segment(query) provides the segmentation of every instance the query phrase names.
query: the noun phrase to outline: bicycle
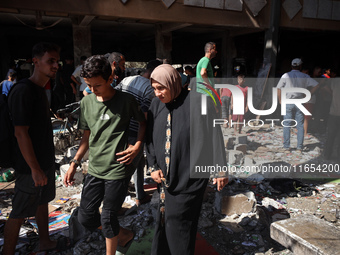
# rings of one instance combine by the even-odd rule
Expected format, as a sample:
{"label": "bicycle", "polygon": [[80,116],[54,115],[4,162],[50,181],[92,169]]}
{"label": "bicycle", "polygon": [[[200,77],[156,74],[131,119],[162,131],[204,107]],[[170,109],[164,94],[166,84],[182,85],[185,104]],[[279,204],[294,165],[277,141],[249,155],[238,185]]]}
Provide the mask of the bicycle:
{"label": "bicycle", "polygon": [[76,102],[65,106],[65,108],[57,110],[57,116],[55,115],[56,118],[51,121],[52,122],[53,138],[55,149],[59,152],[63,154],[67,148],[75,145],[76,141],[81,139],[82,133],[78,128],[78,122],[80,110],[80,102]]}

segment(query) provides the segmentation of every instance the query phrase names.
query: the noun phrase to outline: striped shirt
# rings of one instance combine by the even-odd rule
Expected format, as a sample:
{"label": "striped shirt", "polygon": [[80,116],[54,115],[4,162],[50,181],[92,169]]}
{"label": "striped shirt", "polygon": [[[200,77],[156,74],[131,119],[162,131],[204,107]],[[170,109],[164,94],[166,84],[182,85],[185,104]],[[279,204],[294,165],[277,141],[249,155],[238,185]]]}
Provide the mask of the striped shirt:
{"label": "striped shirt", "polygon": [[[148,110],[152,100],[155,96],[154,91],[151,85],[150,79],[145,78],[139,75],[134,76],[130,76],[123,79],[115,88],[115,89],[123,91],[133,95],[139,104],[143,112],[146,113]],[[138,122],[132,119],[130,122],[129,131],[129,136],[137,139],[138,130],[139,126]]]}

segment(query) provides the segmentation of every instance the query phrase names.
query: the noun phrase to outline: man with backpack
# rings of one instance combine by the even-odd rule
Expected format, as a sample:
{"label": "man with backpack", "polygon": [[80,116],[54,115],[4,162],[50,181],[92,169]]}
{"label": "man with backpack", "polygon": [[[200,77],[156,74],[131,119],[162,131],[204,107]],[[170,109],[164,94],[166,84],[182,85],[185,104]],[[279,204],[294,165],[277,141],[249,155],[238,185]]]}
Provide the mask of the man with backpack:
{"label": "man with backpack", "polygon": [[25,218],[35,216],[39,230],[40,250],[44,251],[63,248],[61,242],[50,241],[48,229],[48,203],[55,198],[55,161],[52,129],[48,103],[44,87],[50,78],[55,78],[58,66],[60,47],[50,43],[38,43],[33,47],[32,54],[35,67],[33,74],[28,79],[24,79],[15,84],[8,97],[8,105],[14,127],[14,132],[17,142],[15,147],[14,162],[13,166],[16,172],[15,193],[12,203],[12,210],[5,227],[4,236],[4,244],[3,255],[14,254],[20,228]]}

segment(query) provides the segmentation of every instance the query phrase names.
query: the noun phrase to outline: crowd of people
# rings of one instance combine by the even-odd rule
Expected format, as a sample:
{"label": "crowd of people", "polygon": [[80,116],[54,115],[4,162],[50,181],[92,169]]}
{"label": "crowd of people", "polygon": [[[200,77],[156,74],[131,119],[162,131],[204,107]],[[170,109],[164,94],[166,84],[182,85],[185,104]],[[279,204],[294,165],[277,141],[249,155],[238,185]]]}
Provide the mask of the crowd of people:
{"label": "crowd of people", "polygon": [[[53,139],[49,111],[50,107],[61,107],[77,99],[81,100],[80,107],[79,128],[84,131],[78,150],[73,159],[63,181],[66,186],[73,186],[75,173],[85,153],[89,150],[89,163],[88,172],[84,180],[80,206],[76,216],[79,223],[90,230],[101,229],[106,239],[106,254],[125,254],[134,237],[133,231],[121,228],[117,216],[126,195],[131,177],[134,173],[137,206],[151,200],[143,189],[144,165],[148,166],[152,178],[157,183],[160,196],[152,254],[194,254],[197,225],[204,194],[210,175],[192,178],[191,165],[227,165],[223,137],[219,126],[213,128],[212,119],[221,118],[226,120],[224,127],[231,127],[232,121],[239,123],[244,120],[244,115],[232,114],[233,96],[229,89],[221,89],[218,95],[214,87],[214,70],[210,62],[217,54],[216,43],[208,42],[204,49],[204,54],[195,69],[190,66],[177,70],[170,65],[156,59],[148,62],[145,71],[140,75],[125,77],[125,56],[118,52],[81,58],[82,62],[74,71],[72,58],[67,56],[63,67],[59,65],[60,49],[56,44],[40,43],[33,47],[32,60],[34,67],[31,76],[17,81],[15,87],[8,93],[16,78],[14,70],[9,72],[8,79],[2,86],[4,93],[9,96],[9,108],[13,117],[17,145],[15,151],[16,163],[14,167],[16,172],[15,195],[13,199],[13,209],[6,224],[3,255],[14,254],[20,227],[26,217],[35,216],[38,224],[41,251],[69,248],[67,240],[52,241],[48,234],[48,203],[55,197],[55,172]],[[301,71],[302,59],[294,59],[291,64],[292,70],[282,76],[278,85],[280,95],[282,88],[308,88],[313,96],[326,89],[330,110],[325,157],[330,158],[335,136],[339,136],[340,109],[339,100],[340,86],[334,83],[320,83]],[[303,141],[306,130],[305,117],[296,105],[287,104],[285,119],[295,119],[297,123],[298,150],[303,150]],[[241,90],[245,98],[244,105],[247,113],[247,90],[245,74],[238,74],[236,86]],[[228,177],[224,174],[212,176],[219,192],[228,182]],[[202,94],[207,96],[208,115],[202,115],[199,108],[190,105],[200,105]],[[290,127],[284,127],[283,148],[290,149]],[[300,93],[289,93],[288,98],[301,98]],[[234,125],[235,131],[241,133],[242,125]],[[217,96],[221,98],[222,106],[214,103]],[[325,72],[326,79],[332,74]],[[101,214],[98,210],[103,203]],[[147,156],[145,162],[143,149]],[[196,83],[190,82],[195,77]],[[49,100],[49,89],[52,93]],[[50,82],[50,87],[45,86]]]}

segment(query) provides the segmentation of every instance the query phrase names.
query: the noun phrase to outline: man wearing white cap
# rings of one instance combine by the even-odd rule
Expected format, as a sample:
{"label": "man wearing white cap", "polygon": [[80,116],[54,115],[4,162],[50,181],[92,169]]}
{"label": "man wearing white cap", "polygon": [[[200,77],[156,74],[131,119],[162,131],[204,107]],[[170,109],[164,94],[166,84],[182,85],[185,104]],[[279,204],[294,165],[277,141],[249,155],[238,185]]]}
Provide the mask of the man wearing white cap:
{"label": "man wearing white cap", "polygon": [[[281,105],[281,88],[302,88],[309,89],[312,94],[317,90],[319,86],[317,81],[313,79],[308,75],[301,72],[302,59],[296,58],[291,61],[292,70],[282,75],[282,76],[277,86],[278,90],[278,98]],[[302,111],[294,104],[286,104],[286,115],[284,116],[284,120],[293,119],[296,121],[297,133],[297,150],[302,151],[303,147],[304,133],[304,115]],[[294,123],[290,124],[286,123],[283,129],[283,147],[286,149],[290,149],[290,126],[294,126]],[[304,93],[292,92],[287,93],[285,98],[290,99],[297,99],[306,97]]]}

